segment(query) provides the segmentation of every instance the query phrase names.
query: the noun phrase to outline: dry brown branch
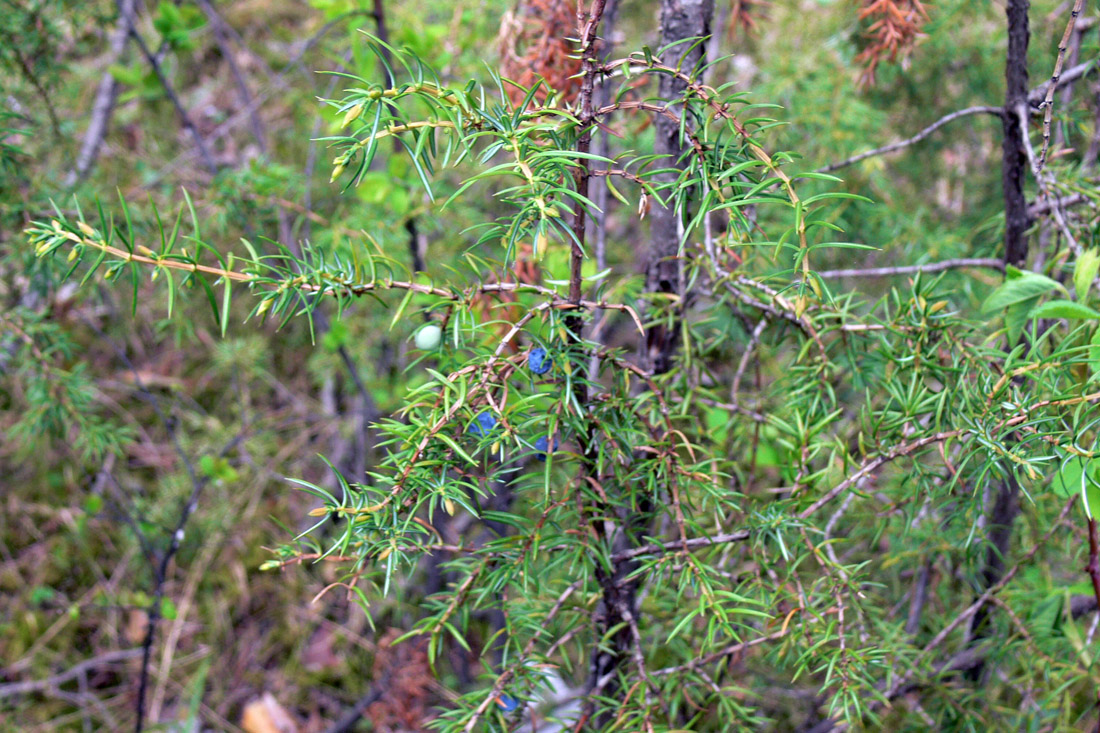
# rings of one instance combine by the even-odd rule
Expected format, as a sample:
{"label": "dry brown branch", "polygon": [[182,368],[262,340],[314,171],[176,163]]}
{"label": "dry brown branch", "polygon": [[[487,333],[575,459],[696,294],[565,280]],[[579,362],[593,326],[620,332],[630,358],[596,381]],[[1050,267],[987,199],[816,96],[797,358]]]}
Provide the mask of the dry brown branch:
{"label": "dry brown branch", "polygon": [[1070,37],[1073,32],[1084,4],[1084,0],[1076,0],[1071,10],[1070,17],[1059,45],[1054,70],[1048,83],[1045,97],[1040,106],[1044,111],[1043,132],[1043,141],[1036,165],[1036,174],[1041,172],[1046,161],[1051,135],[1051,124],[1053,105],[1053,97],[1059,81]]}

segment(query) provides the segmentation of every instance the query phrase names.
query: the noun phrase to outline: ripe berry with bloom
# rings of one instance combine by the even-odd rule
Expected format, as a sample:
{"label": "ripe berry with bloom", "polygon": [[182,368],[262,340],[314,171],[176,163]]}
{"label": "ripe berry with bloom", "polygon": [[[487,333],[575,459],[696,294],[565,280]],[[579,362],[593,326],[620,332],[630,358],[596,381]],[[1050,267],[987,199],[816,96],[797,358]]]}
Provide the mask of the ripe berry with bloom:
{"label": "ripe berry with bloom", "polygon": [[545,349],[541,347],[536,347],[531,349],[528,355],[528,365],[533,374],[540,375],[547,373],[553,365],[553,361],[549,358]]}

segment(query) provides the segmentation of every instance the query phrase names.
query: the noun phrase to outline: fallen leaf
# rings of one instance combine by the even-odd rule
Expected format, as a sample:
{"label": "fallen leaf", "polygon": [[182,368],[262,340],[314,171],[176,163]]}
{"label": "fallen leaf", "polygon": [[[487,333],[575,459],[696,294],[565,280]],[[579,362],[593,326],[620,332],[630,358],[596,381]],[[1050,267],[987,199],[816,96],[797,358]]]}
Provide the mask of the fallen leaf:
{"label": "fallen leaf", "polygon": [[283,708],[269,692],[265,692],[260,699],[254,700],[246,705],[242,714],[240,726],[247,733],[299,733],[298,725],[288,712]]}

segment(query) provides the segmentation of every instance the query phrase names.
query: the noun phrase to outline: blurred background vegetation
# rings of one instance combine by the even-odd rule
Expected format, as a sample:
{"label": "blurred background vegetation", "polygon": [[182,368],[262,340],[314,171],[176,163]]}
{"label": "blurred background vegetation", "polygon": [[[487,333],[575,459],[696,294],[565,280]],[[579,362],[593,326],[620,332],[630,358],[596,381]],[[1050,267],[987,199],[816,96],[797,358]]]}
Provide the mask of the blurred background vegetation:
{"label": "blurred background vegetation", "polygon": [[[426,199],[405,156],[384,153],[357,189],[329,183],[331,151],[320,138],[338,132],[342,115],[320,100],[340,97],[347,80],[323,71],[342,70],[372,79],[381,73],[360,29],[389,38],[439,69],[445,81],[488,80],[499,70],[502,20],[518,8],[501,0],[399,2],[347,0],[184,0],[180,2],[0,0],[0,476],[0,730],[119,730],[133,727],[135,654],[103,656],[141,646],[153,607],[161,625],[153,653],[147,716],[164,730],[329,731],[382,674],[393,683],[366,715],[375,730],[420,730],[449,686],[434,681],[421,647],[387,644],[415,620],[415,595],[373,602],[371,619],[341,592],[321,592],[338,577],[324,564],[260,571],[272,548],[310,525],[315,499],[294,489],[285,475],[323,484],[333,481],[321,453],[349,475],[362,475],[373,454],[370,422],[394,411],[424,374],[407,369],[416,316],[391,325],[389,308],[365,299],[341,317],[221,330],[202,292],[177,293],[169,319],[164,296],[148,281],[63,283],[64,258],[36,259],[21,231],[33,219],[100,203],[117,216],[124,198],[135,231],[157,238],[154,209],[175,212],[186,189],[207,240],[271,239],[333,247],[367,229],[389,257],[442,276],[478,239],[471,227],[495,213],[489,196],[467,196],[442,214]],[[711,83],[734,82],[757,102],[778,104],[774,147],[799,152],[803,168],[815,169],[910,135],[956,108],[1002,104],[1005,12],[999,3],[939,0],[912,52],[879,64],[870,83],[860,56],[869,43],[869,23],[853,0],[719,1],[711,57],[733,53],[709,72]],[[833,250],[814,264],[821,269],[1001,255],[1000,119],[971,116],[898,153],[868,159],[841,171],[845,188],[873,201],[848,200],[828,210],[849,241],[873,243],[879,251]],[[1032,5],[1032,69],[1049,69],[1066,20],[1066,4],[1043,0]],[[622,48],[657,47],[656,3],[622,1],[610,40]],[[626,215],[608,222],[607,263],[640,274],[637,220]],[[1057,130],[1065,147],[1087,148],[1092,140],[1094,105],[1060,108]],[[956,302],[977,307],[1001,278],[997,272],[945,275]],[[173,532],[198,480],[205,489],[180,539]],[[567,259],[552,252],[542,264],[545,279],[566,278]],[[652,128],[615,129],[645,149]],[[1096,58],[1097,36],[1083,33],[1078,58]],[[179,550],[163,573],[154,561],[176,541]],[[106,127],[94,155],[88,155],[96,123]],[[106,662],[81,670],[81,661],[99,657]]]}

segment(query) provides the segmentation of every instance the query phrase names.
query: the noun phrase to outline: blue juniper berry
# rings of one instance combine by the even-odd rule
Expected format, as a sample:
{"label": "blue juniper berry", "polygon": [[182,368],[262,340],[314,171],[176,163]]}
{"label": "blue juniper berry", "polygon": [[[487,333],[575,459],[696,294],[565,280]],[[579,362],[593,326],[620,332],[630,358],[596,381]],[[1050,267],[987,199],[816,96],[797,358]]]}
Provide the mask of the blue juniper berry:
{"label": "blue juniper berry", "polygon": [[468,432],[479,437],[486,437],[497,426],[497,419],[491,412],[486,411],[478,414],[474,421],[468,426]]}
{"label": "blue juniper berry", "polygon": [[553,365],[553,361],[549,358],[545,349],[541,347],[536,347],[531,349],[528,355],[528,365],[533,374],[540,375],[547,373]]}
{"label": "blue juniper berry", "polygon": [[[549,444],[548,436],[540,436],[535,442],[534,446],[538,452],[537,456],[538,460],[545,462],[547,458],[546,452]],[[554,452],[560,447],[560,440],[555,436],[554,443]]]}
{"label": "blue juniper berry", "polygon": [[509,695],[505,694],[502,694],[496,699],[496,703],[502,707],[505,712],[512,712],[518,708],[518,701]]}

